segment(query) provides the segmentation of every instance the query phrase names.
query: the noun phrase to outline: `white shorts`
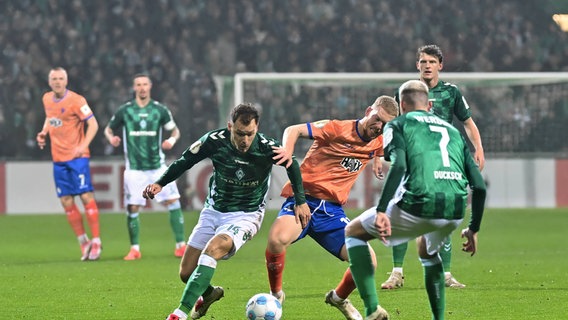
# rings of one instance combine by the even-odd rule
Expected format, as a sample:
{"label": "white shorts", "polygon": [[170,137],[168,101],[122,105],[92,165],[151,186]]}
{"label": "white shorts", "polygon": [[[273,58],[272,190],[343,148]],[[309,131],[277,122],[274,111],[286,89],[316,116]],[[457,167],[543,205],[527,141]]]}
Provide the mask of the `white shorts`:
{"label": "white shorts", "polygon": [[[165,171],[168,168],[164,165],[158,169],[152,170],[134,170],[126,169],[124,172],[124,202],[125,206],[130,205],[134,205],[145,206],[147,200],[142,195],[143,190],[150,184],[155,182]],[[156,200],[161,203],[167,200],[179,199],[180,195],[175,181],[163,187],[162,191],[154,196]]]}
{"label": "white shorts", "polygon": [[[433,255],[439,251],[444,242],[444,239],[450,235],[461,223],[463,219],[454,220],[421,218],[408,213],[401,209],[391,200],[387,208],[386,213],[390,220],[391,226],[391,236],[387,238],[387,246],[392,247],[415,239],[420,236],[424,236],[426,243],[426,247],[428,255]],[[360,215],[360,218],[363,228],[371,235],[379,239],[379,235],[375,227],[376,206],[367,210]]]}
{"label": "white shorts", "polygon": [[245,243],[253,238],[260,229],[264,215],[264,209],[253,212],[246,212],[242,211],[232,212],[220,212],[212,208],[204,208],[200,213],[199,219],[188,240],[188,245],[200,250],[204,249],[210,239],[219,234],[224,234],[230,237],[233,241],[234,247],[225,257],[221,258],[225,260],[233,256]]}

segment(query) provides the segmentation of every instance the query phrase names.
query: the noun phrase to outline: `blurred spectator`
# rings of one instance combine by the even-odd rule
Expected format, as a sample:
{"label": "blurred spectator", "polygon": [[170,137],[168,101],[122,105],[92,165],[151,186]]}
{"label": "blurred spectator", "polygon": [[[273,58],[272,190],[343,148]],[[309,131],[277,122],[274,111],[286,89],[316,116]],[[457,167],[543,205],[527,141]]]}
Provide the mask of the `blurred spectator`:
{"label": "blurred spectator", "polygon": [[[224,122],[226,115],[221,114],[213,75],[232,76],[236,72],[414,72],[414,57],[408,49],[435,42],[445,51],[446,59],[445,72],[548,71],[568,71],[568,36],[553,23],[543,1],[481,0],[473,2],[369,0],[348,1],[326,0],[253,1],[249,0],[160,0],[71,1],[59,0],[31,1],[0,1],[0,120],[2,124],[0,158],[26,159],[38,156],[32,148],[26,148],[27,131],[38,131],[41,124],[26,115],[26,110],[39,108],[46,81],[45,74],[52,66],[66,67],[75,90],[84,93],[101,122],[106,123],[114,107],[133,97],[125,88],[132,74],[147,72],[156,80],[155,96],[158,100],[168,97],[170,107],[185,120],[179,123],[186,145],[207,127],[216,127]],[[508,124],[522,123],[522,132],[503,133],[502,143],[486,145],[486,152],[492,152],[504,145],[512,151],[528,148],[520,143],[507,144],[517,137],[537,137],[532,132],[543,119],[566,122],[567,113],[555,114],[565,109],[550,107],[566,100],[566,85],[559,85],[548,104],[536,101],[534,105],[520,106],[520,112],[514,120],[515,108],[507,105],[477,105],[481,127],[490,132],[504,129]],[[266,110],[272,103],[289,107],[286,116],[298,111],[297,120],[322,116],[354,116],[317,106],[332,102],[314,92],[272,102],[263,97],[258,98]],[[105,155],[105,139],[95,139],[92,148],[93,156]],[[346,101],[334,93],[345,113],[360,102]],[[20,132],[20,139],[6,139],[6,132]],[[506,125],[499,129],[491,129],[494,123]],[[540,108],[548,108],[547,112],[532,112]],[[494,112],[503,117],[496,121]],[[483,100],[483,94],[472,93]],[[275,112],[274,119],[283,116]],[[560,148],[568,149],[565,142]]]}

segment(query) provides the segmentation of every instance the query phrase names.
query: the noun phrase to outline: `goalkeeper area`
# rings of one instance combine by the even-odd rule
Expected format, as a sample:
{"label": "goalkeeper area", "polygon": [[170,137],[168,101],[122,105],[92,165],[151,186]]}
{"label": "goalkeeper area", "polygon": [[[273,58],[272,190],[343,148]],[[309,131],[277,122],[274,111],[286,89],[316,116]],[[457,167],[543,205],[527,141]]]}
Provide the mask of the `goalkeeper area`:
{"label": "goalkeeper area", "polygon": [[[480,131],[486,155],[505,157],[513,156],[518,157],[520,153],[531,156],[539,155],[562,156],[568,155],[568,141],[565,137],[564,128],[568,120],[568,73],[461,73],[443,72],[440,76],[441,80],[457,85],[471,108],[472,116]],[[234,104],[242,102],[252,102],[260,106],[262,113],[259,131],[279,139],[288,125],[325,119],[355,119],[361,117],[365,109],[380,95],[393,96],[403,82],[417,78],[418,73],[241,73],[234,76]],[[463,131],[458,120],[453,123]]]}

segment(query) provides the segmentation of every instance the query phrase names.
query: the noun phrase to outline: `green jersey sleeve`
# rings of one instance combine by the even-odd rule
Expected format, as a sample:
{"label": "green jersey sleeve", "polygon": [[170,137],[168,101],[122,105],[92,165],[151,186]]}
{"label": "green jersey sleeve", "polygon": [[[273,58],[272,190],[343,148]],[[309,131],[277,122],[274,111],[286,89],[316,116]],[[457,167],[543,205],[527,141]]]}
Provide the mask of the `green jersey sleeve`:
{"label": "green jersey sleeve", "polygon": [[483,215],[486,197],[486,184],[477,165],[471,155],[469,149],[465,148],[464,151],[466,162],[465,173],[472,191],[472,201],[471,199],[472,211],[471,218],[469,224],[469,229],[474,232],[478,232],[480,230],[480,226]]}

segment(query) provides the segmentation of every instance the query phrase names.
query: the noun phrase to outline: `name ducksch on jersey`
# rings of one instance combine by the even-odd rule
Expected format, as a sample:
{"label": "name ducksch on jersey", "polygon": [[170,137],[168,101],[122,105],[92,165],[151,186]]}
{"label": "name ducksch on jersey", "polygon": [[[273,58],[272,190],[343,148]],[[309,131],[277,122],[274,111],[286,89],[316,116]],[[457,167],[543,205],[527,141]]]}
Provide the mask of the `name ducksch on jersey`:
{"label": "name ducksch on jersey", "polygon": [[458,172],[450,171],[434,171],[434,177],[435,179],[448,180],[462,180],[462,173]]}

